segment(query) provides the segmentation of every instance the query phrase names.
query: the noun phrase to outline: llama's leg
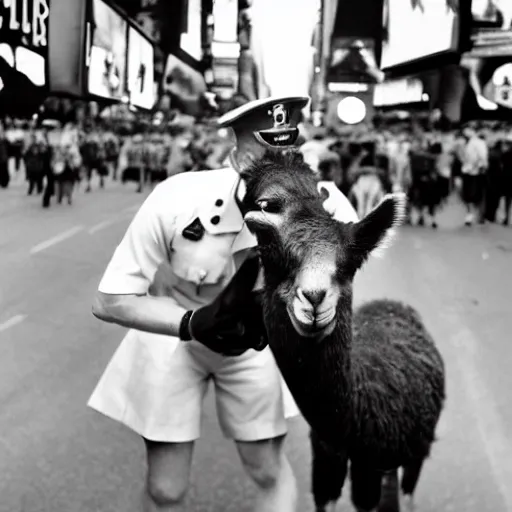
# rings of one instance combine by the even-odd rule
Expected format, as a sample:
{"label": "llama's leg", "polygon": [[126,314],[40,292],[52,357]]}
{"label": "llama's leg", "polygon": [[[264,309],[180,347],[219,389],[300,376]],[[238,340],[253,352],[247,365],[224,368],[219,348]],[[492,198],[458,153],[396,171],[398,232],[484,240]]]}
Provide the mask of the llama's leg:
{"label": "llama's leg", "polygon": [[413,512],[414,508],[413,495],[419,479],[421,472],[424,460],[422,459],[404,466],[401,484],[401,512]]}
{"label": "llama's leg", "polygon": [[376,511],[380,501],[381,493],[382,474],[361,464],[352,462],[350,470],[351,476],[351,498],[354,506],[358,512],[371,512]]}
{"label": "llama's leg", "polygon": [[381,497],[378,509],[378,512],[399,512],[400,510],[399,494],[398,471],[397,469],[389,472],[382,477]]}
{"label": "llama's leg", "polygon": [[317,512],[334,512],[336,504],[340,497],[346,476],[348,462],[347,457],[343,455],[333,454],[327,450],[325,446],[319,442],[315,435],[311,432],[312,460],[312,491]]}

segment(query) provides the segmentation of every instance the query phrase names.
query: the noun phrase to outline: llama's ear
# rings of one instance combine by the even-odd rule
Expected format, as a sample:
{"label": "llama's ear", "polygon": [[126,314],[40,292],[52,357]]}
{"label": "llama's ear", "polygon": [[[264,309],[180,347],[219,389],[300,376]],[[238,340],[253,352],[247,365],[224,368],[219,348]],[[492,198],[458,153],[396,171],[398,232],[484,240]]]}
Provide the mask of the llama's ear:
{"label": "llama's ear", "polygon": [[371,254],[378,254],[391,245],[397,227],[401,225],[405,217],[406,205],[406,195],[402,193],[393,193],[385,196],[379,205],[360,221],[353,225],[353,233],[351,247],[351,251],[356,261],[358,267],[362,265]]}

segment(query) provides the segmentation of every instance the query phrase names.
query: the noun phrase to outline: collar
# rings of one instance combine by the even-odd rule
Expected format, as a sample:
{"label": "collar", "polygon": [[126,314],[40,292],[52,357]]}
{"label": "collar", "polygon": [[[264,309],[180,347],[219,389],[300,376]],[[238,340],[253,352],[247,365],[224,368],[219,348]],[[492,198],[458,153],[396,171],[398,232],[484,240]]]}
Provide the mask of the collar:
{"label": "collar", "polygon": [[237,233],[235,237],[231,251],[233,253],[258,246],[256,238],[249,230],[244,221],[238,202],[242,199],[245,192],[245,184],[236,170],[234,159],[230,154],[230,162],[234,163],[219,173],[215,173],[215,180],[211,185],[212,192],[208,192],[204,198],[198,215],[207,232],[214,235]]}

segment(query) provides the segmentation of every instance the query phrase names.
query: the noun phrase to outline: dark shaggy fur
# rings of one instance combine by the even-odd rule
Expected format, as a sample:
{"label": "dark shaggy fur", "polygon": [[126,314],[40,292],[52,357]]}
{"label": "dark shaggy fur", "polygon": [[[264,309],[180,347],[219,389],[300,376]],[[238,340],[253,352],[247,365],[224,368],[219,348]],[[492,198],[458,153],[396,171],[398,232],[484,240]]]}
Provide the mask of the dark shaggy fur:
{"label": "dark shaggy fur", "polygon": [[[359,308],[352,315],[352,281],[355,273],[393,223],[393,201],[381,206],[356,225],[336,223],[323,209],[314,179],[300,157],[292,155],[268,155],[245,173],[247,192],[245,203],[247,210],[256,209],[258,199],[273,190],[281,192],[275,205],[267,205],[285,219],[277,234],[275,230],[256,229],[265,274],[264,315],[271,348],[285,380],[311,430],[313,457],[313,492],[318,511],[324,510],[326,503],[339,499],[350,461],[352,501],[358,510],[365,511],[375,508],[381,498],[381,484],[385,474],[383,500],[380,510],[397,510],[397,468],[404,467],[402,490],[409,495],[414,491],[424,459],[428,456],[445,397],[443,361],[418,313],[411,307],[392,300],[375,300]],[[338,264],[337,283],[342,292],[337,307],[337,323],[333,333],[320,341],[301,337],[291,325],[286,306],[296,273],[316,254],[323,251],[335,251]]]}

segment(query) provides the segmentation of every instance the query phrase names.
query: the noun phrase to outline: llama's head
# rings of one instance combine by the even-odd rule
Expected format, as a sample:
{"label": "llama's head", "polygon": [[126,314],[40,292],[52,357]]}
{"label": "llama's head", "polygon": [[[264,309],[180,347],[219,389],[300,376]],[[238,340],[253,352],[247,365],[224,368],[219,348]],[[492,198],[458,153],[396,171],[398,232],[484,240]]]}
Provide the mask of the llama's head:
{"label": "llama's head", "polygon": [[321,338],[332,332],[338,319],[338,306],[351,306],[351,289],[354,276],[373,250],[383,246],[394,228],[401,220],[405,205],[405,196],[400,194],[386,196],[380,204],[363,219],[356,223],[342,223],[332,218],[323,206],[324,197],[318,192],[315,176],[298,152],[284,153],[270,153],[255,163],[242,174],[246,187],[246,192],[243,202],[246,223],[258,240],[265,277],[267,291],[272,294],[274,306],[285,308],[296,331],[302,336]]}

